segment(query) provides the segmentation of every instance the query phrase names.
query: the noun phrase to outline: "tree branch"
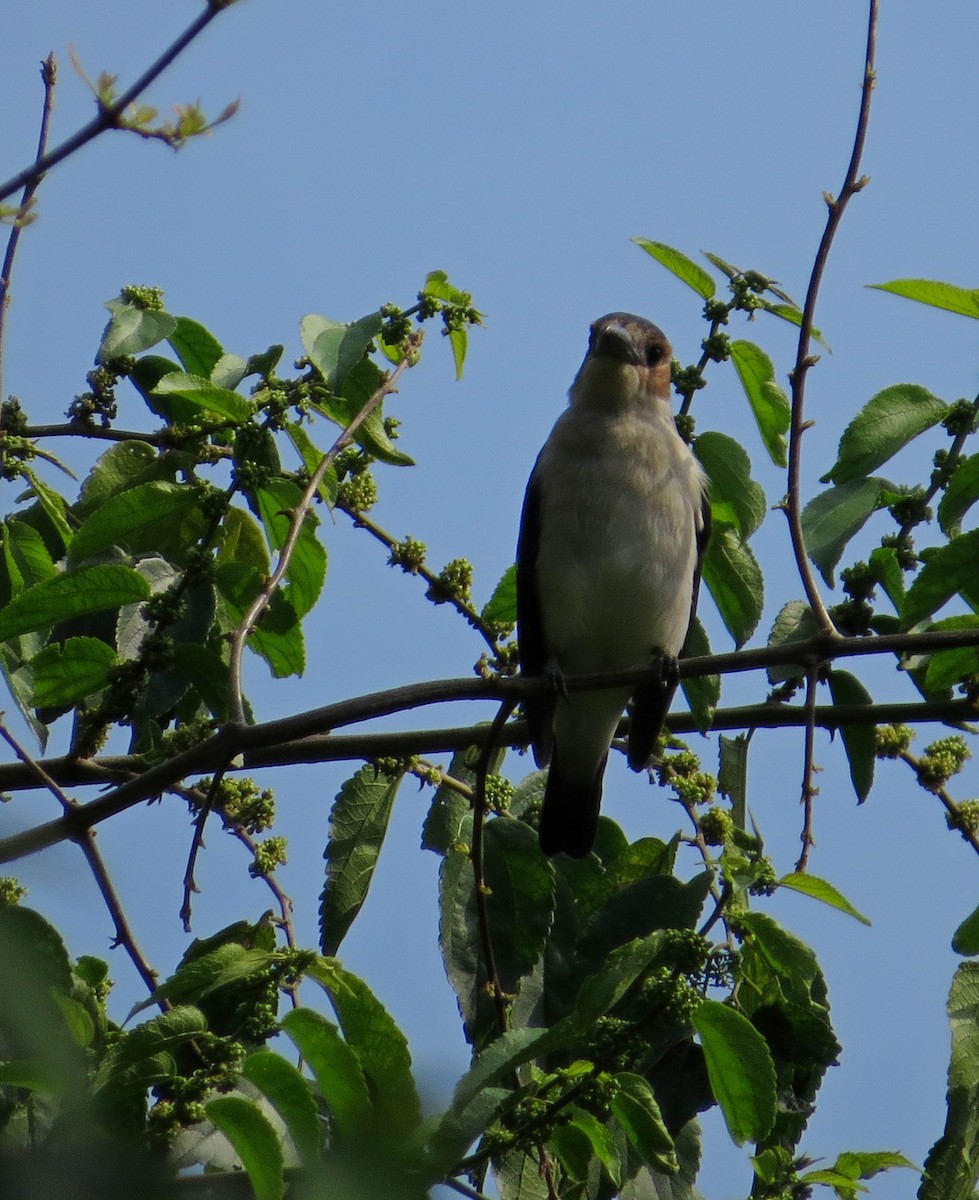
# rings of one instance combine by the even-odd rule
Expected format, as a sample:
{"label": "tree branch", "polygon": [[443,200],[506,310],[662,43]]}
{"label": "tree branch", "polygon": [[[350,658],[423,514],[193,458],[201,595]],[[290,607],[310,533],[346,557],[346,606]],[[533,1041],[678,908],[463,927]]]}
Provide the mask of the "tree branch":
{"label": "tree branch", "polygon": [[801,464],[802,436],[805,430],[804,401],[806,378],[809,370],[817,359],[810,354],[817,298],[832,243],[846,207],[852,197],[866,186],[867,178],[858,175],[867,131],[872,93],[876,82],[875,60],[878,0],[870,0],[861,101],[851,156],[839,197],[835,199],[826,194],[828,210],[826,225],[816,253],[804,304],[795,364],[790,374],[791,394],[791,416],[788,458],[787,498],[785,508],[796,565],[811,609],[825,635],[834,634],[834,626],[821,597],[807,556],[801,522]]}
{"label": "tree branch", "polygon": [[42,177],[46,172],[108,129],[117,127],[126,110],[203,31],[220,12],[231,5],[235,0],[208,0],[206,8],[137,80],[111,104],[99,103],[97,116],[57,147],[36,159],[34,163],[0,186],[0,201]]}

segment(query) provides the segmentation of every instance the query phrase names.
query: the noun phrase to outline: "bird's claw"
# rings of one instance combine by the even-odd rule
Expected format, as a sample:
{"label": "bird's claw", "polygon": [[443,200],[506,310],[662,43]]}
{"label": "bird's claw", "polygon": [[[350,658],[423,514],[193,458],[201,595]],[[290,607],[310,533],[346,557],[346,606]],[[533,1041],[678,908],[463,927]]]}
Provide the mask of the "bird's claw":
{"label": "bird's claw", "polygon": [[557,662],[552,657],[545,665],[542,675],[550,691],[568,700],[568,690],[563,672]]}

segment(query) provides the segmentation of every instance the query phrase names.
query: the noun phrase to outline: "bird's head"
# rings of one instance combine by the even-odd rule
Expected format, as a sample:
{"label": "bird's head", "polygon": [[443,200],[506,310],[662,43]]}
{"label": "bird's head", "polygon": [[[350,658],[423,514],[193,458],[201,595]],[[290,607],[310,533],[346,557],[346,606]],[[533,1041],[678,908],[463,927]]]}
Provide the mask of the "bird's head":
{"label": "bird's head", "polygon": [[646,319],[629,313],[617,312],[602,316],[591,325],[588,350],[570,391],[571,402],[618,407],[626,407],[664,401],[669,405],[672,347],[661,330]]}

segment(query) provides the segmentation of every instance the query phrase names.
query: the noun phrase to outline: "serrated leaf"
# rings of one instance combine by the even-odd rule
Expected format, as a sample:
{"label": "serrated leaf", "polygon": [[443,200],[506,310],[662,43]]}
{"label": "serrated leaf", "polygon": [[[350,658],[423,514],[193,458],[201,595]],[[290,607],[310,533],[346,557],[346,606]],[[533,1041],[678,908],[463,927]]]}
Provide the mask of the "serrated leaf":
{"label": "serrated leaf", "polygon": [[329,838],[324,855],[327,865],[325,886],[320,898],[320,942],[323,955],[334,955],[366,899],[402,775],[392,778],[379,774],[372,766],[365,766],[343,784],[331,810]]}
{"label": "serrated leaf", "polygon": [[670,1175],[680,1170],[674,1143],[667,1129],[661,1112],[650,1085],[643,1077],[629,1072],[621,1072],[615,1076],[618,1087],[610,1102],[612,1113],[630,1143],[638,1153],[642,1162],[659,1172]]}
{"label": "serrated leaf", "polygon": [[774,1124],[776,1112],[776,1076],[770,1052],[763,1037],[747,1018],[733,1008],[716,1001],[704,1000],[693,1013],[692,1023],[699,1036],[712,1089],[720,1107],[732,1139],[739,1146],[746,1141],[759,1142],[768,1134]]}
{"label": "serrated leaf", "polygon": [[[276,678],[302,674],[305,666],[304,642],[301,624],[295,610],[278,589],[256,628],[249,636],[247,646],[265,660]],[[255,568],[240,562],[219,563],[215,571],[215,581],[223,610],[222,627],[231,632],[239,626],[245,614],[263,586],[264,579]]]}
{"label": "serrated leaf", "polygon": [[[316,536],[317,516],[309,510],[304,517],[286,572],[287,585],[283,595],[301,619],[311,610],[322,592],[327,568],[327,556],[325,548]],[[281,550],[288,536],[293,512],[301,499],[301,492],[297,485],[286,479],[271,479],[252,493],[270,547],[274,550]]]}
{"label": "serrated leaf", "polygon": [[30,667],[33,680],[33,703],[37,708],[71,705],[103,689],[108,683],[108,668],[116,659],[116,654],[112,647],[95,637],[74,637],[60,644],[54,643],[47,646],[32,660]]}
{"label": "serrated leaf", "polygon": [[69,550],[69,562],[80,563],[93,558],[113,546],[120,546],[134,556],[150,550],[166,555],[170,550],[186,552],[203,530],[204,519],[200,509],[200,498],[196,488],[183,484],[155,481],[141,484],[110,497],[90,515],[76,532]]}
{"label": "serrated leaf", "polygon": [[129,440],[115,444],[100,456],[83,482],[78,500],[72,507],[73,514],[81,523],[112,497],[143,483],[162,478],[172,482],[177,469],[174,455],[161,456],[154,447],[144,442]]}
{"label": "serrated leaf", "polygon": [[747,544],[743,542],[732,527],[716,526],[712,531],[703,566],[703,581],[716,604],[725,626],[739,648],[753,633],[761,616],[764,599],[763,578],[758,562]]}
{"label": "serrated leaf", "polygon": [[785,436],[790,424],[790,405],[783,389],[777,384],[773,365],[768,355],[755,344],[744,340],[735,340],[730,343],[730,356],[750,405],[763,442],[774,465],[782,467],[787,466],[787,444]]}
{"label": "serrated leaf", "polygon": [[322,1131],[316,1100],[307,1081],[297,1069],[282,1056],[267,1050],[261,1050],[248,1056],[242,1067],[242,1075],[259,1089],[272,1105],[284,1123],[301,1162],[305,1165],[312,1165],[320,1159]]}
{"label": "serrated leaf", "polygon": [[952,938],[952,947],[955,952],[964,956],[973,956],[979,954],[979,908],[977,908],[958,926]]}
{"label": "serrated leaf", "polygon": [[979,530],[974,530],[953,539],[945,545],[926,552],[924,564],[907,593],[900,613],[902,629],[909,629],[938,610],[957,593],[974,591],[979,573]]}
{"label": "serrated leaf", "polygon": [[967,289],[943,282],[918,279],[898,279],[886,283],[866,285],[869,287],[887,292],[940,309],[979,319],[979,290]]}
{"label": "serrated leaf", "polygon": [[0,642],[23,633],[44,629],[75,617],[117,608],[128,603],[136,603],[149,597],[149,586],[137,572],[122,564],[101,564],[59,574],[32,586],[15,596],[0,614]]}
{"label": "serrated leaf", "polygon": [[874,577],[880,584],[898,613],[903,604],[905,594],[904,573],[898,561],[896,550],[891,546],[878,546],[871,552],[868,562]]}
{"label": "serrated leaf", "polygon": [[808,873],[792,873],[779,880],[779,886],[788,888],[822,902],[854,918],[864,925],[870,927],[871,921],[854,907],[831,883]]}
{"label": "serrated leaf", "polygon": [[4,598],[5,603],[15,594],[35,584],[55,576],[57,571],[41,535],[33,526],[15,518],[11,518],[2,523],[2,539],[3,561],[9,589]]}
{"label": "serrated leaf", "polygon": [[823,482],[842,484],[861,480],[885,462],[916,437],[939,422],[948,414],[950,406],[921,386],[912,384],[896,384],[885,389],[868,401],[843,432],[839,445],[837,461],[828,473],[821,478]]}
{"label": "serrated leaf", "polygon": [[93,1083],[95,1091],[109,1086],[132,1068],[163,1053],[168,1053],[207,1032],[207,1022],[202,1012],[194,1006],[180,1004],[132,1029],[124,1032],[109,1048],[96,1073]]}
{"label": "serrated leaf", "polygon": [[209,1119],[230,1141],[248,1176],[256,1200],[282,1200],[285,1193],[282,1147],[278,1135],[269,1121],[254,1102],[242,1096],[217,1096],[205,1104],[205,1110]]}
{"label": "serrated leaf", "polygon": [[264,949],[250,948],[232,940],[198,956],[185,959],[171,977],[160,984],[151,996],[133,1006],[126,1019],[163,999],[173,1002],[200,1001],[219,988],[253,979],[267,971],[274,958],[274,953]]}
{"label": "serrated leaf", "polygon": [[696,438],[693,445],[694,452],[708,475],[712,520],[735,528],[743,539],[749,538],[761,524],[768,508],[763,488],[750,477],[751,460],[739,443],[727,435],[713,431],[707,431]]}
{"label": "serrated leaf", "polygon": [[[840,732],[848,760],[850,776],[859,803],[863,803],[871,789],[874,778],[876,759],[876,737],[874,725],[868,724],[841,725]],[[873,698],[861,682],[850,673],[833,669],[829,672],[828,682],[834,705],[873,705]]]}
{"label": "serrated leaf", "polygon": [[979,1172],[979,962],[966,962],[959,966],[953,978],[948,1003],[948,1011],[952,1044],[948,1076],[948,1107],[944,1132],[926,1157],[922,1184],[918,1192],[919,1200],[972,1200]]}
{"label": "serrated leaf", "polygon": [[[323,457],[322,453],[315,445],[303,427],[294,421],[285,424],[285,431],[310,475],[316,471]],[[338,481],[335,467],[331,464],[325,471],[318,490],[319,497],[329,504],[334,503],[337,495]]]}
{"label": "serrated leaf", "polygon": [[[808,605],[802,600],[794,600],[786,603],[777,615],[768,638],[768,646],[775,647],[806,640],[820,631]],[[782,665],[771,665],[766,670],[769,683],[773,685],[792,679],[801,678],[804,673],[801,664],[787,663]]]}
{"label": "serrated leaf", "polygon": [[969,509],[979,498],[979,453],[965,458],[959,464],[947,484],[937,509],[937,516],[940,527],[947,536],[953,536],[959,533],[962,518]]}
{"label": "serrated leaf", "polygon": [[485,606],[481,614],[484,621],[497,625],[512,626],[516,625],[516,565],[510,565],[497,584],[490,599]]}
{"label": "serrated leaf", "polygon": [[177,317],[174,328],[167,339],[188,374],[209,380],[213,370],[224,354],[223,348],[214,335],[201,324],[187,317]]}
{"label": "serrated leaf", "polygon": [[723,734],[720,737],[719,751],[718,792],[729,799],[735,827],[739,829],[747,829],[747,775],[749,740],[745,734],[739,734],[733,738]]}
{"label": "serrated leaf", "polygon": [[66,515],[67,505],[63,497],[48,485],[29,467],[22,464],[18,469],[21,475],[28,483],[32,492],[54,531],[66,548],[70,545],[73,535],[73,530]]}
{"label": "serrated leaf", "polygon": [[309,314],[302,318],[300,325],[302,345],[307,356],[333,390],[339,392],[347,375],[365,356],[371,343],[383,328],[383,319],[378,311],[349,324],[338,322],[316,314]]}
{"label": "serrated leaf", "polygon": [[253,406],[246,398],[234,391],[211,383],[209,379],[183,372],[173,372],[163,376],[152,391],[155,396],[166,397],[176,396],[188,402],[200,411],[238,422],[245,422],[253,415]]}
{"label": "serrated leaf", "polygon": [[388,1012],[363,980],[342,968],[335,959],[320,958],[309,970],[308,975],[324,988],[337,1014],[346,1043],[352,1048],[371,1086],[374,1110],[379,1126],[396,1137],[411,1133],[421,1121],[421,1107],[411,1067],[411,1059],[406,1038]]}
{"label": "serrated leaf", "polygon": [[639,246],[674,275],[705,299],[711,299],[715,293],[715,281],[704,269],[677,250],[663,243],[635,237],[631,240]]}
{"label": "serrated leaf", "polygon": [[319,1013],[307,1008],[298,1008],[286,1014],[282,1021],[283,1028],[313,1072],[336,1127],[344,1137],[355,1139],[367,1136],[372,1118],[372,1105],[367,1082],[361,1065],[353,1049],[341,1036],[336,1026]]}
{"label": "serrated leaf", "polygon": [[846,546],[876,509],[881,506],[882,493],[893,486],[879,476],[848,481],[822,492],[807,503],[801,515],[802,528],[807,552],[829,587],[835,586],[835,569]]}
{"label": "serrated leaf", "polygon": [[[935,695],[947,690],[961,681],[966,680],[979,673],[979,646],[937,651],[927,656],[924,683],[926,694]],[[950,630],[979,629],[979,616],[972,614],[964,614],[947,618],[929,625],[928,632]]]}
{"label": "serrated leaf", "polygon": [[[702,733],[706,733],[712,723],[721,692],[721,676],[711,674],[681,679],[681,687],[698,730]],[[706,630],[699,618],[695,616],[688,632],[681,655],[684,658],[707,656],[712,653]]]}
{"label": "serrated leaf", "polygon": [[141,309],[119,300],[113,300],[106,303],[112,315],[103,333],[96,360],[101,365],[115,358],[137,355],[168,337],[176,327],[177,319],[168,313]]}

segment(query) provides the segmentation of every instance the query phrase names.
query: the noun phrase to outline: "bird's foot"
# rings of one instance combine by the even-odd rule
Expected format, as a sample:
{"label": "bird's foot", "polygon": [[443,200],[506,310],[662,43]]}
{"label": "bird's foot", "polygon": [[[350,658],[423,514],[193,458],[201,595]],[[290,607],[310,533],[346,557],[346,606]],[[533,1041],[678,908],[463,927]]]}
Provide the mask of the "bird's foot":
{"label": "bird's foot", "polygon": [[656,682],[674,689],[679,683],[679,670],[677,657],[658,649],[652,652],[648,665],[649,670],[655,673]]}
{"label": "bird's foot", "polygon": [[568,690],[563,672],[555,659],[551,658],[545,664],[542,675],[550,691],[568,700]]}

